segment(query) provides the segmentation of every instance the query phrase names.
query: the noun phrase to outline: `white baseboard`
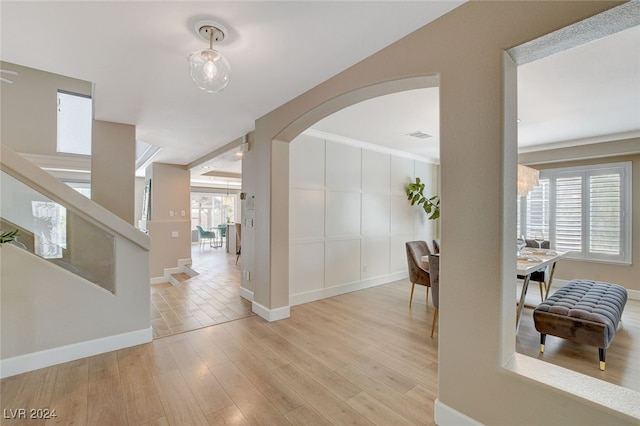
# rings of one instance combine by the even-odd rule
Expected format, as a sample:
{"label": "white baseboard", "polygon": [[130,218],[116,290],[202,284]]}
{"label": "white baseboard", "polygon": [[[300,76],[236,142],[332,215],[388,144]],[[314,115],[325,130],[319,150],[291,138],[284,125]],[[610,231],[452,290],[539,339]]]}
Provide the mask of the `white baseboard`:
{"label": "white baseboard", "polygon": [[194,277],[199,275],[199,273],[193,269],[191,268],[191,264],[187,265],[183,265],[182,267],[182,271],[190,277]]}
{"label": "white baseboard", "polygon": [[150,278],[150,285],[165,283],[166,283],[169,281],[163,276],[159,277],[154,277]]}
{"label": "white baseboard", "polygon": [[628,299],[631,300],[640,300],[640,291],[636,290],[631,290],[627,289],[628,295]]}
{"label": "white baseboard", "polygon": [[145,343],[152,341],[153,333],[152,327],[149,328],[77,343],[0,360],[0,378],[4,378],[30,371],[99,354],[108,352]]}
{"label": "white baseboard", "polygon": [[264,319],[270,322],[276,321],[290,317],[290,306],[286,306],[274,309],[270,309],[254,301],[252,303],[252,311]]}
{"label": "white baseboard", "polygon": [[404,279],[408,277],[408,271],[403,271],[391,274],[336,286],[313,290],[307,292],[294,294],[290,295],[289,300],[290,306],[294,306],[319,300],[343,294],[393,282]]}
{"label": "white baseboard", "polygon": [[240,287],[240,297],[241,297],[248,301],[253,302],[254,298],[254,294],[253,291]]}
{"label": "white baseboard", "polygon": [[436,399],[434,406],[434,422],[440,426],[482,426],[482,424],[471,418],[455,410]]}
{"label": "white baseboard", "polygon": [[186,258],[184,259],[178,259],[177,263],[178,266],[170,268],[165,268],[163,272],[163,276],[159,277],[150,277],[150,285],[157,284],[166,283],[170,283],[175,286],[178,283],[170,276],[173,274],[180,273],[184,273],[192,277],[200,275],[190,267],[192,264],[192,258]]}

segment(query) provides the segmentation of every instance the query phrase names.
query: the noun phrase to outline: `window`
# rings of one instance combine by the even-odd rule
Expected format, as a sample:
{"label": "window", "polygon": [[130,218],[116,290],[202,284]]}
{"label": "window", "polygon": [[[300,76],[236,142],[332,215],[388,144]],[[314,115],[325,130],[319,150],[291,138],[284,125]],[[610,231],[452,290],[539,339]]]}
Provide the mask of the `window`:
{"label": "window", "polygon": [[542,170],[540,174],[540,184],[530,193],[519,200],[518,211],[518,235],[522,234],[531,239],[535,233],[542,232],[553,248],[570,251],[568,257],[580,259],[630,263],[631,257],[631,162]]}
{"label": "window", "polygon": [[73,180],[65,179],[61,179],[61,181],[89,199],[91,199],[91,183],[87,181]]}
{"label": "window", "polygon": [[200,226],[205,230],[214,230],[220,225],[227,223],[234,223],[235,219],[234,214],[235,194],[226,195],[210,193],[201,193],[191,192],[191,217],[192,229],[196,229],[196,225]]}
{"label": "window", "polygon": [[52,201],[31,201],[33,219],[34,249],[35,254],[46,259],[58,259],[63,257],[63,252],[66,247],[66,221],[67,215],[64,207]]}
{"label": "window", "polygon": [[91,155],[92,127],[92,99],[88,96],[60,91],[58,91],[57,98],[57,152],[63,153],[87,155]]}

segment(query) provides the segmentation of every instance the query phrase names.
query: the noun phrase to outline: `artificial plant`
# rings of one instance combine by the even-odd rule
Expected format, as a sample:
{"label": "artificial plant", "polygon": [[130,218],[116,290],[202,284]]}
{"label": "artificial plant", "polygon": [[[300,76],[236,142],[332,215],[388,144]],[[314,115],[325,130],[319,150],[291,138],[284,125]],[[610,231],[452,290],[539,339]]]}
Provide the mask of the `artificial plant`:
{"label": "artificial plant", "polygon": [[411,203],[412,206],[416,204],[422,207],[427,214],[429,220],[434,220],[440,218],[440,197],[437,195],[430,197],[424,195],[425,184],[421,182],[420,178],[417,176],[415,181],[408,184],[406,188],[406,192],[408,199]]}
{"label": "artificial plant", "polygon": [[0,245],[2,245],[6,243],[9,243],[15,240],[19,233],[19,229],[18,231],[17,229],[12,231],[1,232],[0,237]]}

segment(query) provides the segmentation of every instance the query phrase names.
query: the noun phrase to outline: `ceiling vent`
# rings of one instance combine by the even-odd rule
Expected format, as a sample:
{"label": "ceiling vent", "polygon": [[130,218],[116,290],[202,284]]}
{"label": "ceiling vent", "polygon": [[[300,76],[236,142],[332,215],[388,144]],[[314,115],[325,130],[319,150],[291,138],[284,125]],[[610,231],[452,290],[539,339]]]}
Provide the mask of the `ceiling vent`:
{"label": "ceiling vent", "polygon": [[432,135],[425,133],[421,131],[413,131],[415,132],[408,133],[407,136],[409,136],[421,139],[426,139],[432,137]]}

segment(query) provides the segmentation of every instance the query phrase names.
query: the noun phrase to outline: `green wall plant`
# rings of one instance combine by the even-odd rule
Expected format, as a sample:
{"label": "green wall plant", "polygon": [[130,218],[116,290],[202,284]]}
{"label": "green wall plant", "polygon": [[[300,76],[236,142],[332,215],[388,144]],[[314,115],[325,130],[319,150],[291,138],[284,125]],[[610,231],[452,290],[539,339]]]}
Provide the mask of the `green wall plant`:
{"label": "green wall plant", "polygon": [[425,188],[425,184],[421,182],[420,178],[417,176],[415,181],[408,184],[406,188],[406,192],[408,199],[411,203],[412,206],[417,204],[422,207],[427,214],[429,220],[434,220],[440,218],[440,197],[437,195],[430,197],[425,196],[423,192]]}
{"label": "green wall plant", "polygon": [[2,232],[0,235],[0,245],[14,241],[18,235],[19,231],[16,229],[17,230]]}

